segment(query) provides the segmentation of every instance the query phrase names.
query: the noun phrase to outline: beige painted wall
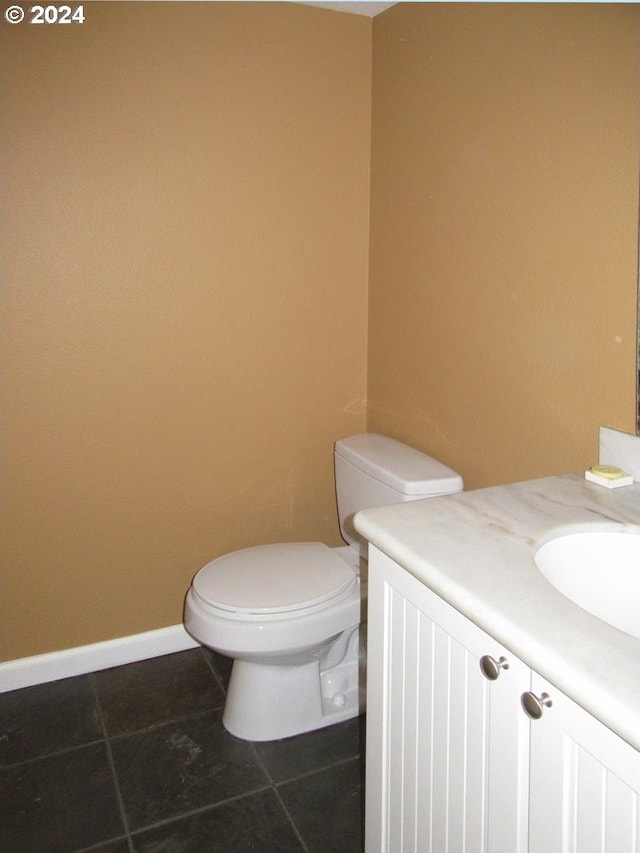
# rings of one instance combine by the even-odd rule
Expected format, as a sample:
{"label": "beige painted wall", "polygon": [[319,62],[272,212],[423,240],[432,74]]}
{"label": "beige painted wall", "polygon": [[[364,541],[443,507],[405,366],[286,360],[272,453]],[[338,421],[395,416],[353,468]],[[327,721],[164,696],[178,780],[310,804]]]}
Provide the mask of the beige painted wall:
{"label": "beige painted wall", "polygon": [[334,440],[365,427],[371,20],[291,4],[213,3],[90,3],[83,26],[3,26],[3,401],[2,658],[11,659],[180,623],[183,597],[193,574],[205,562],[231,549],[269,541],[316,538],[337,544],[331,453]]}
{"label": "beige painted wall", "polygon": [[[3,43],[3,416],[2,657],[9,659],[176,624],[189,578],[203,562],[233,548],[280,539],[318,538],[336,544],[331,454],[334,439],[365,428],[367,280],[370,262],[369,427],[411,442],[458,468],[470,487],[583,467],[594,460],[599,424],[634,430],[638,159],[638,9],[630,6],[406,4],[385,12],[373,22],[374,89],[370,88],[371,22],[364,18],[274,3],[91,4],[83,27],[0,27]],[[371,253],[368,259],[369,151],[373,139]]]}
{"label": "beige painted wall", "polygon": [[469,488],[584,468],[597,460],[597,431],[601,423],[634,432],[640,76],[640,10],[636,5],[554,4],[466,4],[410,3],[393,8],[374,21],[372,184],[368,391],[370,428],[393,435],[437,456],[461,472]]}

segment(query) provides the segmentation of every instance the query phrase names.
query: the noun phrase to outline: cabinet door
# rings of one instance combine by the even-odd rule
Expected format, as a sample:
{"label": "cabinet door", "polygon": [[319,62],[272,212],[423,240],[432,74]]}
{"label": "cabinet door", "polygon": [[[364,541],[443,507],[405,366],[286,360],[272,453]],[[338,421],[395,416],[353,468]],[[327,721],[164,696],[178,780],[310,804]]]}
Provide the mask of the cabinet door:
{"label": "cabinet door", "polygon": [[535,673],[532,677],[532,692],[538,698],[546,693],[548,707],[541,706],[542,717],[531,722],[530,819],[530,853],[640,853],[639,793],[640,789],[640,754],[610,730]]}
{"label": "cabinet door", "polygon": [[[375,853],[523,853],[527,850],[528,720],[520,708],[520,694],[529,688],[530,669],[400,567],[372,548],[369,567],[369,625],[368,632],[367,719],[366,852]],[[498,669],[498,679],[490,681],[481,673],[480,658],[486,654],[509,665]]]}

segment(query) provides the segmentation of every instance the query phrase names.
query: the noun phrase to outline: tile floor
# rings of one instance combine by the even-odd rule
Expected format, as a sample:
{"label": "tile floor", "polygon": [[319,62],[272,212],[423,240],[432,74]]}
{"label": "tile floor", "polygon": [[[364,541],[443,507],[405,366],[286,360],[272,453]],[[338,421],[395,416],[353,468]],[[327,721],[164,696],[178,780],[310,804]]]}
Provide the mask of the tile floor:
{"label": "tile floor", "polygon": [[362,846],[362,765],[359,748],[365,731],[362,718],[304,735],[271,743],[249,743],[230,736],[220,723],[230,661],[204,650],[196,649],[0,695],[0,849],[5,853],[219,853],[360,853]]}

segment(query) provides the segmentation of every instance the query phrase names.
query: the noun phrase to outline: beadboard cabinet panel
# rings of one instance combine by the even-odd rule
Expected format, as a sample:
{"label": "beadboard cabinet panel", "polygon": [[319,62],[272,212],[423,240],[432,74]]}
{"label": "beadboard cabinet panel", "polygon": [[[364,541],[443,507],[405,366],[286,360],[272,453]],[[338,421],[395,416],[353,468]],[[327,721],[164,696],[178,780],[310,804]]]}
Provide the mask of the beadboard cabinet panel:
{"label": "beadboard cabinet panel", "polygon": [[[371,853],[640,853],[640,755],[637,751],[386,556],[372,547],[369,562],[369,620],[366,812],[365,851]],[[525,696],[529,700],[534,719],[524,711]]]}
{"label": "beadboard cabinet panel", "polygon": [[[405,572],[392,570],[392,583],[376,559],[371,567],[369,583],[369,626],[385,626],[369,633],[368,712],[368,742],[374,745],[368,756],[367,797],[367,851],[438,853],[493,853],[500,848],[511,853],[526,853],[526,779],[528,775],[528,721],[524,714],[508,713],[529,684],[529,670],[512,655],[494,682],[482,675],[479,658],[490,654],[496,661],[507,656],[505,649]],[[507,800],[510,808],[497,808]]]}
{"label": "beadboard cabinet panel", "polygon": [[537,674],[532,674],[532,692],[537,695],[547,694],[552,704],[539,719],[531,722],[530,804],[530,853],[604,853],[640,853],[640,756],[615,734]]}

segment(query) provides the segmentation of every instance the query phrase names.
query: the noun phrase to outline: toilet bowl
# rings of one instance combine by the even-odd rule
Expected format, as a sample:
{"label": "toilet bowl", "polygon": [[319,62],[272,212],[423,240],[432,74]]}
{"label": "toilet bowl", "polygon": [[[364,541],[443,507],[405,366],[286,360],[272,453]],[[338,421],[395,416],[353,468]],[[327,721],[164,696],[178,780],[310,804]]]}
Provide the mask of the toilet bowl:
{"label": "toilet bowl", "polygon": [[227,730],[238,737],[256,741],[277,739],[328,725],[356,715],[360,710],[358,667],[360,663],[359,632],[363,603],[358,555],[349,547],[332,549],[321,543],[285,543],[241,550],[212,561],[199,571],[187,595],[185,622],[188,631],[204,645],[235,659],[222,720]]}
{"label": "toilet bowl", "polygon": [[365,709],[366,548],[351,526],[352,517],[358,509],[460,491],[463,481],[454,471],[418,451],[383,436],[364,434],[337,442],[335,450],[336,487],[342,536],[350,545],[334,548],[314,541],[265,545],[232,552],[207,563],[195,576],[185,599],[184,621],[186,629],[199,643],[234,659],[223,716],[224,727],[236,737],[254,741],[274,740],[317,729],[354,717]]}

